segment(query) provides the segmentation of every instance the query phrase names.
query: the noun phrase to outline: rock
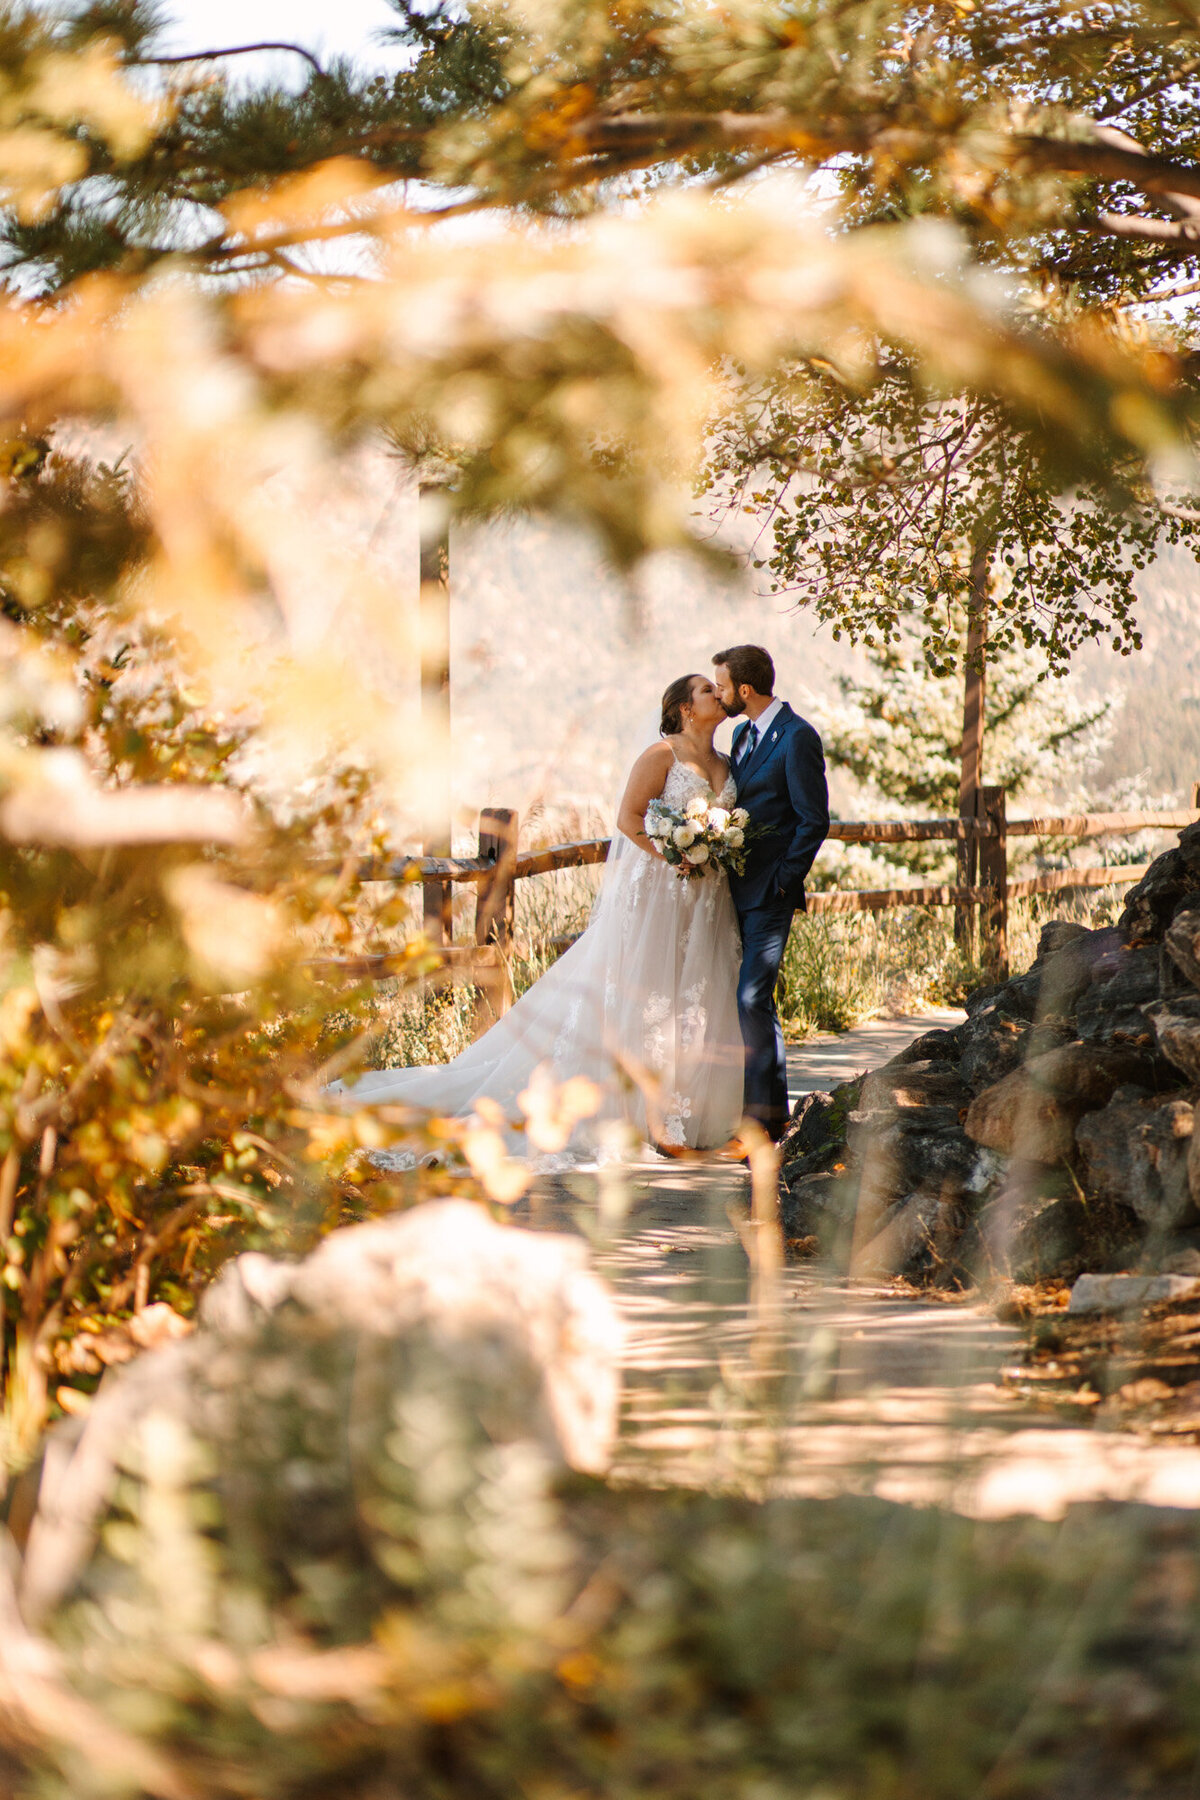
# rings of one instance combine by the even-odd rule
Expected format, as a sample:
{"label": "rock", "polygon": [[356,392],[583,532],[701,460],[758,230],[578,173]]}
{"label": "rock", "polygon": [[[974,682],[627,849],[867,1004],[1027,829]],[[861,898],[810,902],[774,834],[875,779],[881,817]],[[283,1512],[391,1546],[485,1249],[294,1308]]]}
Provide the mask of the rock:
{"label": "rock", "polygon": [[1155,1032],[1158,1045],[1163,1055],[1193,1083],[1200,1082],[1200,995],[1152,1005],[1147,1011]]}
{"label": "rock", "polygon": [[1159,997],[1159,955],[1155,947],[1125,951],[1114,970],[1095,982],[1079,1000],[1075,1014],[1078,1037],[1086,1042],[1116,1044],[1138,1048],[1152,1048],[1155,1041],[1154,1027],[1144,1009]]}
{"label": "rock", "polygon": [[966,1257],[978,1277],[1005,1276],[1019,1282],[1034,1282],[1081,1266],[1087,1259],[1089,1224],[1086,1208],[1074,1192],[1039,1192],[1038,1179],[1044,1172],[1015,1170],[1014,1177],[986,1207],[978,1220],[975,1246],[966,1246]]}
{"label": "rock", "polygon": [[1052,920],[1045,923],[1040,931],[1034,963],[1041,963],[1054,953],[1068,944],[1087,938],[1090,934],[1087,928],[1077,923],[1060,920]]}
{"label": "rock", "polygon": [[1029,1021],[1013,1016],[993,1002],[969,1019],[963,1030],[963,1049],[959,1062],[959,1073],[973,1093],[978,1093],[1012,1071],[1022,1060],[1030,1027]]}
{"label": "rock", "polygon": [[851,1273],[859,1279],[893,1276],[916,1283],[934,1280],[954,1280],[959,1273],[956,1249],[966,1219],[961,1207],[936,1192],[912,1193],[888,1210],[880,1228],[866,1245],[855,1251]]}
{"label": "rock", "polygon": [[495,1224],[480,1206],[450,1199],[332,1234],[308,1259],[291,1266],[254,1255],[236,1259],[207,1293],[196,1332],[106,1377],[77,1441],[60,1439],[46,1460],[26,1554],[21,1603],[29,1620],[41,1617],[69,1590],[91,1552],[97,1525],[114,1495],[119,1472],[152,1436],[178,1457],[185,1441],[198,1440],[234,1483],[272,1480],[255,1501],[274,1510],[254,1527],[318,1546],[334,1531],[354,1531],[355,1483],[365,1479],[373,1452],[361,1444],[357,1473],[347,1470],[348,1431],[368,1430],[379,1438],[408,1418],[419,1439],[431,1420],[468,1469],[504,1444],[521,1445],[551,1467],[599,1471],[606,1466],[617,1428],[621,1326],[608,1289],[589,1269],[581,1240]]}
{"label": "rock", "polygon": [[1153,1080],[1153,1061],[1138,1051],[1123,1047],[1099,1048],[1076,1041],[1059,1047],[1031,1060],[1025,1067],[1030,1078],[1063,1101],[1080,1104],[1090,1110],[1106,1105],[1119,1086]]}
{"label": "rock", "polygon": [[857,1111],[860,1115],[879,1110],[922,1110],[934,1107],[949,1109],[956,1116],[970,1101],[970,1091],[951,1062],[943,1060],[894,1060],[881,1069],[867,1076],[862,1085]]}
{"label": "rock", "polygon": [[1072,1020],[1079,1001],[1094,982],[1112,973],[1125,953],[1125,947],[1115,927],[1090,932],[1078,927],[1073,936],[1051,940],[1044,952],[1042,946],[1046,939],[1045,929],[1039,942],[1041,977],[1038,998],[1038,1017]]}
{"label": "rock", "polygon": [[1200,1279],[1182,1274],[1084,1273],[1079,1276],[1072,1288],[1067,1311],[1073,1315],[1111,1313],[1139,1309],[1160,1302],[1200,1298]]}
{"label": "rock", "polygon": [[874,1118],[862,1126],[856,1126],[853,1147],[864,1163],[868,1147],[876,1158],[888,1165],[891,1191],[898,1196],[933,1188],[944,1197],[961,1195],[967,1186],[977,1159],[977,1148],[966,1135],[953,1110],[932,1109],[927,1113],[898,1113],[884,1122]]}
{"label": "rock", "polygon": [[1163,1273],[1172,1273],[1194,1277],[1200,1277],[1200,1249],[1191,1244],[1164,1258],[1162,1267]]}
{"label": "rock", "polygon": [[1164,948],[1175,965],[1193,986],[1200,989],[1200,909],[1185,908],[1176,914],[1164,935]]}
{"label": "rock", "polygon": [[1067,1158],[1074,1146],[1075,1128],[1081,1114],[1079,1106],[1061,1100],[1030,1073],[1035,1063],[1016,1070],[979,1094],[971,1104],[964,1122],[964,1131],[972,1141],[1005,1155],[1016,1155],[1034,1162],[1053,1165]]}
{"label": "rock", "polygon": [[1076,1124],[1085,1113],[1105,1105],[1120,1085],[1152,1074],[1152,1063],[1134,1050],[1090,1046],[1077,1041],[1033,1058],[975,1098],[964,1119],[964,1131],[976,1142],[1001,1153],[1051,1165],[1066,1158],[1074,1147]]}
{"label": "rock", "polygon": [[1180,831],[1178,848],[1167,851],[1153,862],[1144,878],[1128,893],[1118,927],[1127,943],[1136,946],[1160,943],[1169,924],[1181,912],[1200,902],[1200,831],[1195,824]]}
{"label": "rock", "polygon": [[893,1068],[905,1067],[912,1063],[930,1060],[944,1062],[956,1060],[961,1049],[960,1026],[951,1029],[936,1028],[919,1036],[894,1057],[887,1066]]}
{"label": "rock", "polygon": [[785,1243],[790,1244],[815,1239],[823,1251],[840,1254],[848,1251],[857,1206],[858,1184],[857,1172],[844,1167],[833,1171],[804,1174],[785,1172],[787,1179],[780,1192],[780,1221]]}
{"label": "rock", "polygon": [[[856,1088],[802,1102],[785,1144],[784,1193],[795,1238],[819,1234],[824,1244],[872,1241],[887,1228],[907,1243],[901,1216],[932,1232],[930,1206],[947,1207],[934,1234],[940,1247],[948,1219],[962,1222],[962,1255],[993,1267],[1000,1239],[1013,1270],[1051,1274],[1097,1266],[1128,1251],[1136,1231],[1154,1233],[1153,1255],[1165,1253],[1164,1234],[1200,1219],[1200,1142],[1191,1139],[1195,1094],[1184,1087],[1200,1078],[1200,825],[1188,828],[1134,890],[1123,928],[1090,929],[1053,920],[1042,931],[1034,966],[1024,974],[970,994],[964,1024],[924,1034],[883,1068],[860,1078]],[[1048,1171],[1077,1164],[1087,1191],[1045,1192]]]}
{"label": "rock", "polygon": [[815,1092],[799,1096],[780,1142],[780,1155],[785,1163],[806,1156],[827,1146],[844,1140],[844,1117],[840,1120],[836,1117],[833,1094],[829,1092]]}
{"label": "rock", "polygon": [[1160,1233],[1196,1217],[1197,1208],[1189,1187],[1188,1159],[1194,1112],[1192,1098],[1150,1096],[1144,1099],[1125,1099],[1118,1093],[1104,1110],[1091,1113],[1077,1127],[1076,1138],[1085,1162],[1089,1192],[1129,1206],[1146,1226]]}

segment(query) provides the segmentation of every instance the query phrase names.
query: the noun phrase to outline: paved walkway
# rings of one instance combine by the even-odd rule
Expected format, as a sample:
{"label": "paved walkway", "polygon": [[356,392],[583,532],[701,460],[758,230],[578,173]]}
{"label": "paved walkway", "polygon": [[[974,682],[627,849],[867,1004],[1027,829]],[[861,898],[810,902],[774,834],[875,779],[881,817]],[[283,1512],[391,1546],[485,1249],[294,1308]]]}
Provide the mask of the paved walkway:
{"label": "paved walkway", "polygon": [[800,1094],[830,1089],[860,1073],[881,1067],[921,1034],[936,1029],[948,1029],[962,1022],[967,1016],[961,1009],[935,1009],[926,1013],[872,1021],[840,1034],[826,1034],[787,1046],[789,1098],[794,1102]]}
{"label": "paved walkway", "polygon": [[[737,1224],[746,1212],[745,1176],[728,1165],[664,1161],[632,1168],[610,1194],[600,1172],[541,1179],[515,1213],[525,1227],[588,1233],[596,1267],[612,1283],[625,1324],[623,1425],[615,1469],[618,1478],[823,1496],[854,1491],[991,1518],[1030,1513],[1057,1519],[1072,1503],[1133,1502],[1200,1507],[1200,1446],[1166,1444],[1103,1428],[1072,1427],[1038,1416],[1002,1384],[1001,1371],[1020,1341],[1016,1327],[998,1322],[985,1297],[925,1297],[884,1285],[855,1282],[819,1261],[787,1267],[777,1296],[755,1294]],[[961,1022],[962,1012],[947,1010],[882,1021],[789,1047],[792,1097],[877,1068],[925,1031]]]}

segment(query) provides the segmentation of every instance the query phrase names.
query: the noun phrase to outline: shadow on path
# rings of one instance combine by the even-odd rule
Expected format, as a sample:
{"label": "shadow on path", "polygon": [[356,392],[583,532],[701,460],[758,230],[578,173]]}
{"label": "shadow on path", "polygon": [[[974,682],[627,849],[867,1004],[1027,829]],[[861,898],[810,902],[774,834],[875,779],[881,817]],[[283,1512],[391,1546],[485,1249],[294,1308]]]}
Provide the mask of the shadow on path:
{"label": "shadow on path", "polygon": [[[542,1177],[514,1213],[517,1224],[588,1236],[598,1271],[612,1284],[626,1325],[622,1435],[614,1476],[631,1482],[819,1496],[855,1493],[995,1518],[1025,1513],[1056,1519],[1076,1502],[1139,1501],[1170,1507],[1200,1508],[1200,1449],[1042,1419],[1000,1382],[1017,1340],[1016,1328],[998,1322],[985,1297],[927,1297],[897,1285],[852,1282],[832,1267],[813,1261],[785,1269],[775,1295],[755,1298],[734,1217],[746,1210],[748,1177],[729,1163],[655,1160],[629,1168],[620,1217],[601,1230],[601,1182],[612,1178],[585,1171]],[[788,1060],[795,1093],[822,1088],[883,1063],[923,1031],[956,1023],[963,1015],[945,1011],[870,1025],[791,1047]]]}

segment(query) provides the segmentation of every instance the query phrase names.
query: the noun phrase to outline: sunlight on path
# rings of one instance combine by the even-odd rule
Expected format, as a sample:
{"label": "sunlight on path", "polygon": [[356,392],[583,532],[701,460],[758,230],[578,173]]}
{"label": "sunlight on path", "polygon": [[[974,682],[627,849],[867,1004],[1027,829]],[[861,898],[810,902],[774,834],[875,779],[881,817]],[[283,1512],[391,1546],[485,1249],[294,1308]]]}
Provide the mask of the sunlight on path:
{"label": "sunlight on path", "polygon": [[[998,1322],[986,1303],[919,1296],[903,1289],[849,1281],[827,1264],[808,1262],[785,1270],[777,1303],[753,1304],[745,1255],[730,1216],[747,1205],[748,1178],[729,1164],[648,1162],[632,1169],[628,1216],[608,1237],[597,1234],[597,1176],[590,1172],[542,1178],[514,1216],[526,1228],[577,1231],[592,1238],[596,1267],[614,1289],[627,1328],[621,1437],[613,1474],[618,1481],[822,1496],[860,1492],[992,1518],[1025,1512],[1055,1518],[1076,1502],[1105,1500],[1200,1508],[1200,1447],[1156,1444],[1130,1434],[1066,1427],[1040,1417],[999,1383],[1000,1373],[1018,1343],[1016,1329]],[[839,1039],[810,1040],[789,1052],[797,1092],[828,1085],[886,1060],[923,1031],[954,1023],[960,1014],[873,1023]]]}

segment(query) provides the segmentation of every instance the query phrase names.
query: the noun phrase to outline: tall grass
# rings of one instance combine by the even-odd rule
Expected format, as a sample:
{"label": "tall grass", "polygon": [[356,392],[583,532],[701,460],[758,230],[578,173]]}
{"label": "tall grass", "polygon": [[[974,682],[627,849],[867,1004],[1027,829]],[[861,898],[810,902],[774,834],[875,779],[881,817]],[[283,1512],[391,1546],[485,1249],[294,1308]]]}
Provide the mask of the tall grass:
{"label": "tall grass", "polygon": [[[821,1031],[840,1031],[874,1017],[916,1013],[930,1007],[960,1006],[969,992],[996,979],[993,973],[955,941],[952,908],[923,907],[836,916],[796,916],[784,959],[777,996],[786,1034],[797,1040]],[[1110,922],[1120,909],[1120,888],[1109,891],[1082,890],[1074,894],[1033,896],[1010,904],[1008,936],[1010,968],[1016,973],[1032,965],[1042,927],[1050,918],[1070,920],[1091,928]]]}

